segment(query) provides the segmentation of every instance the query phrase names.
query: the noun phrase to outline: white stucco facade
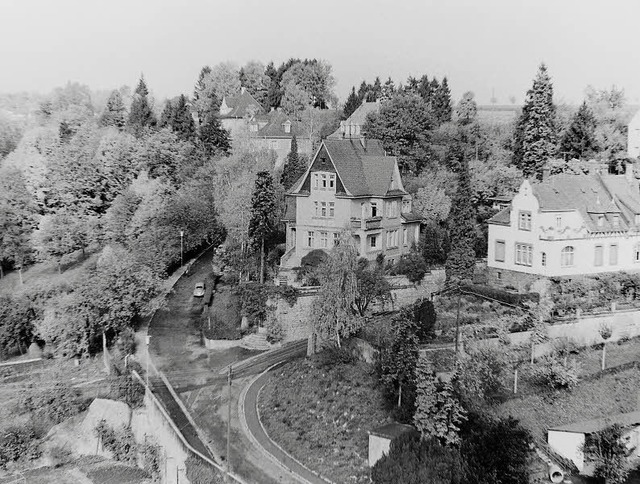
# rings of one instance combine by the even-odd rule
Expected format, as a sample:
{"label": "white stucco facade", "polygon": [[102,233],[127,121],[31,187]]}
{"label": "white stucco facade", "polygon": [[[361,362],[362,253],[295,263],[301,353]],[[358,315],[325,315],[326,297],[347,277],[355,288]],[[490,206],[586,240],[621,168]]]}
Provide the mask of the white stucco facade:
{"label": "white stucco facade", "polygon": [[627,152],[629,157],[635,159],[640,157],[640,110],[633,117],[628,125],[628,129]]}

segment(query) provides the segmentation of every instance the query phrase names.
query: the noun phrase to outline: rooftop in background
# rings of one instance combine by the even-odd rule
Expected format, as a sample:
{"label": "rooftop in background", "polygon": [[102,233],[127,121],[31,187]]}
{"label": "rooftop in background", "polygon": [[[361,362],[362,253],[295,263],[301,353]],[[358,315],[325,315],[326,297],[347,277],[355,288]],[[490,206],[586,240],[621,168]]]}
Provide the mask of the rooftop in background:
{"label": "rooftop in background", "polygon": [[256,136],[260,138],[277,138],[290,139],[295,135],[297,139],[306,138],[310,137],[302,130],[299,123],[295,121],[290,117],[281,111],[272,111],[268,116],[267,124],[258,130]]}
{"label": "rooftop in background", "polygon": [[477,105],[477,116],[480,121],[483,121],[498,124],[506,124],[517,121],[522,106],[513,104],[507,105],[502,105],[497,104],[493,105]]}
{"label": "rooftop in background", "polygon": [[636,411],[634,412],[624,413],[597,419],[588,420],[564,425],[548,429],[551,431],[557,431],[590,434],[603,430],[608,427],[617,424],[623,427],[640,426],[640,411]]}
{"label": "rooftop in background", "polygon": [[224,97],[220,107],[220,118],[241,118],[248,117],[252,118],[256,115],[264,112],[264,110],[258,101],[243,87],[240,93],[232,96],[226,96]]}
{"label": "rooftop in background", "polygon": [[403,434],[410,432],[412,433],[417,431],[413,426],[405,424],[395,423],[389,423],[369,431],[369,434],[384,438],[393,439]]}
{"label": "rooftop in background", "polygon": [[380,102],[363,102],[346,120],[341,121],[339,129],[327,137],[330,139],[340,139],[356,137],[360,137],[362,128],[366,121],[367,116],[371,113],[377,113],[380,109]]}

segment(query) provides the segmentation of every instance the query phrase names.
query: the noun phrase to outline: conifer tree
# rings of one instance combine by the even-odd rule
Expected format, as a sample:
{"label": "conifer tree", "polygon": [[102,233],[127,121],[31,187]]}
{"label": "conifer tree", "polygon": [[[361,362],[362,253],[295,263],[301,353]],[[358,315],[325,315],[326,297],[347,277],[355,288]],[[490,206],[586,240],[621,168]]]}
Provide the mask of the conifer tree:
{"label": "conifer tree", "polygon": [[441,83],[434,93],[433,109],[440,124],[451,121],[452,110],[451,95],[447,78],[444,77]]}
{"label": "conifer tree", "polygon": [[212,156],[219,153],[220,154],[228,155],[231,151],[231,143],[228,131],[223,128],[214,109],[209,109],[205,115],[204,119],[201,123],[198,130],[198,138],[202,148],[206,156]]}
{"label": "conifer tree", "polygon": [[462,146],[456,144],[450,152],[449,156],[455,161],[454,165],[458,174],[458,185],[453,200],[448,222],[451,248],[445,264],[446,281],[451,282],[459,282],[472,279],[475,265],[475,253],[474,249],[475,235],[474,222],[476,218],[474,208],[471,201],[472,195],[468,162],[464,156]]}
{"label": "conifer tree", "polygon": [[345,120],[361,105],[361,101],[355,91],[355,87],[352,87],[352,90],[345,103],[343,110],[343,116]]}
{"label": "conifer tree", "polygon": [[424,75],[420,78],[417,90],[418,94],[423,98],[426,103],[431,103],[432,99],[432,87],[427,75]]}
{"label": "conifer tree", "polygon": [[193,140],[195,137],[195,126],[188,102],[186,97],[182,94],[178,99],[173,109],[173,118],[171,123],[171,127],[176,134],[182,139],[186,141]]}
{"label": "conifer tree", "polygon": [[366,99],[368,91],[373,88],[370,86],[363,80],[359,88],[357,93],[359,101],[361,103]]}
{"label": "conifer tree", "polygon": [[281,183],[286,190],[292,187],[295,182],[305,173],[306,167],[299,157],[298,150],[297,139],[294,134],[291,144],[291,149],[285,161],[281,178]]}
{"label": "conifer tree", "polygon": [[254,190],[252,195],[251,214],[248,231],[254,245],[257,246],[260,254],[260,283],[264,283],[265,240],[272,234],[275,228],[275,223],[274,216],[276,205],[275,192],[272,175],[266,171],[262,171],[257,174]]}
{"label": "conifer tree", "polygon": [[154,114],[151,108],[148,98],[148,89],[142,75],[134,94],[128,120],[127,127],[134,135],[139,136],[146,127],[155,127],[157,122]]}
{"label": "conifer tree", "polygon": [[208,111],[211,110],[218,114],[220,105],[220,101],[217,96],[214,88],[209,81],[211,76],[212,69],[206,64],[201,70],[199,77],[194,87],[194,91],[193,106],[198,118],[198,123],[202,123],[206,116]]}
{"label": "conifer tree", "polygon": [[548,160],[556,155],[557,145],[556,109],[553,103],[553,87],[545,65],[541,63],[532,87],[527,93],[527,97],[514,134],[514,149],[513,164],[519,167],[527,177],[535,176],[541,179],[543,167]]}
{"label": "conifer tree", "polygon": [[273,108],[275,109],[279,107],[282,96],[282,93],[280,83],[281,74],[275,67],[273,62],[270,62],[265,69],[265,75],[269,77],[270,81],[267,92],[266,101],[268,105],[266,110],[269,111],[269,108]]}
{"label": "conifer tree", "polygon": [[560,147],[560,154],[568,159],[585,159],[591,157],[597,150],[597,143],[595,137],[596,121],[591,109],[587,106],[586,102],[583,102],[576,114],[573,116],[571,124],[563,136]]}
{"label": "conifer tree", "polygon": [[106,127],[111,126],[118,128],[120,130],[124,129],[127,120],[126,117],[126,109],[120,93],[118,90],[113,90],[109,97],[105,108],[100,118],[99,122],[100,126]]}
{"label": "conifer tree", "polygon": [[158,128],[171,128],[173,124],[173,120],[175,112],[173,104],[171,100],[167,100],[158,122]]}

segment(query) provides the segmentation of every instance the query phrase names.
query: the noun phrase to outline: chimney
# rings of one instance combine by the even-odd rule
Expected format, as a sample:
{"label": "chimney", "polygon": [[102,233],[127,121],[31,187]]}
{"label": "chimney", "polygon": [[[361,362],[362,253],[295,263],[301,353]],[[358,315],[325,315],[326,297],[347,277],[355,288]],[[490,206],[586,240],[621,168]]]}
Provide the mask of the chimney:
{"label": "chimney", "polygon": [[550,170],[549,166],[545,164],[542,169],[542,180],[543,182],[547,180],[549,178],[550,174]]}

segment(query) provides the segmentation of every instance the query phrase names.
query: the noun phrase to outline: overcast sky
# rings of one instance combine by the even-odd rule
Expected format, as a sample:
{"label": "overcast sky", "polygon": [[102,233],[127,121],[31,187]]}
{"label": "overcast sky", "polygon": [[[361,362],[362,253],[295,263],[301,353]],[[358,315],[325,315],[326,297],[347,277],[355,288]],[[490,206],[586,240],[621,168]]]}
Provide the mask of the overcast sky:
{"label": "overcast sky", "polygon": [[133,87],[142,71],[153,93],[160,99],[191,92],[201,66],[231,60],[241,65],[251,59],[280,63],[290,57],[321,58],[331,62],[337,83],[335,92],[343,101],[351,86],[378,76],[404,82],[408,75],[448,76],[455,100],[468,90],[475,91],[479,103],[488,103],[493,89],[499,103],[507,103],[512,94],[520,104],[541,60],[548,64],[557,101],[580,102],[587,84],[603,89],[614,84],[625,89],[629,102],[640,103],[640,1],[634,0],[321,0],[317,1],[287,0],[0,0],[0,92],[31,90],[46,92],[71,80],[89,85],[93,89],[108,89],[127,84]]}

